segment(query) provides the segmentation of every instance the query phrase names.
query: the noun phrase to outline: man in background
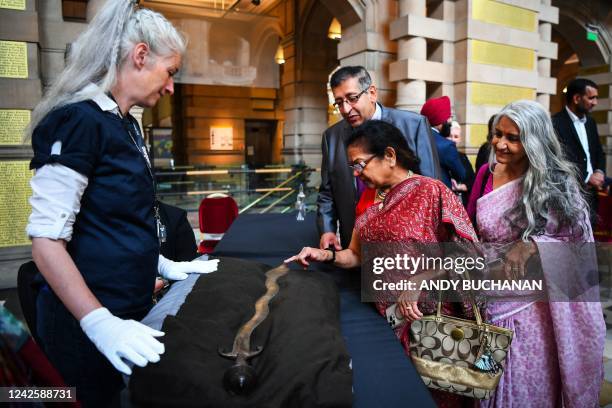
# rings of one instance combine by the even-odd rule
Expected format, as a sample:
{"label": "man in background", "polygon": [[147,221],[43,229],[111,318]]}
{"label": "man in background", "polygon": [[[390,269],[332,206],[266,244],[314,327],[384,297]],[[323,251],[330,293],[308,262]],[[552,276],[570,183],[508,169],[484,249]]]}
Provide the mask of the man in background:
{"label": "man in background", "polygon": [[596,123],[588,114],[598,103],[598,92],[597,85],[588,79],[578,78],[569,83],[566,93],[566,106],[552,117],[553,124],[563,148],[567,159],[577,166],[579,181],[584,185],[587,192],[587,200],[591,208],[591,219],[593,220],[596,214],[597,192],[604,188],[606,162],[604,153],[600,142]]}
{"label": "man in background", "polygon": [[466,173],[459,156],[455,143],[446,138],[450,136],[451,124],[451,103],[447,95],[442,97],[429,99],[423,106],[420,113],[427,118],[431,126],[433,136],[437,147],[441,170],[441,179],[447,187],[452,188],[451,178],[455,180],[457,184],[464,184],[466,181]]}

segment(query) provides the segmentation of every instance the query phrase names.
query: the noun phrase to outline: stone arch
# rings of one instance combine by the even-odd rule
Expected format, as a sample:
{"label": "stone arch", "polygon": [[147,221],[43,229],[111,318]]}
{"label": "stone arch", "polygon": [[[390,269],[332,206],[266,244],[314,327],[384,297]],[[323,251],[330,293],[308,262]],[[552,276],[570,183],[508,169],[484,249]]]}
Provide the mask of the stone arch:
{"label": "stone arch", "polygon": [[328,1],[322,2],[323,4],[335,18],[337,18],[340,23],[343,27],[351,26],[363,20],[365,15],[365,2],[356,0],[346,0],[344,1]]}
{"label": "stone arch", "polygon": [[[298,54],[298,63],[301,70],[312,70],[313,67],[322,68],[322,65],[326,67],[332,60],[337,60],[337,56],[336,43],[327,38],[327,32],[329,25],[334,17],[327,7],[321,7],[322,0],[309,1],[309,6],[305,11],[305,17],[300,24],[298,33],[296,47]],[[310,58],[317,56],[316,61]]]}
{"label": "stone arch", "polygon": [[[553,33],[553,40],[559,44],[558,58],[551,66],[551,74],[557,78],[557,97],[551,99],[551,111],[556,111],[562,108],[563,89],[571,79],[577,76],[591,76],[599,86],[601,98],[609,101],[612,82],[612,9],[608,0],[585,0],[578,2],[571,0],[553,0],[552,4],[559,8],[559,25],[552,25]],[[612,174],[612,110],[604,104],[592,114],[597,123],[600,137],[608,140],[604,144],[604,148],[607,152],[607,172]],[[587,24],[594,25],[599,35],[597,41],[587,41],[586,36],[586,30]]]}
{"label": "stone arch", "polygon": [[365,4],[359,0],[328,1],[324,0],[308,0],[301,4],[296,14],[302,16],[295,21],[294,42],[292,49],[295,50],[294,60],[285,66],[283,83],[285,116],[286,120],[284,133],[285,143],[284,157],[287,163],[303,162],[314,167],[320,166],[320,147],[321,135],[327,126],[328,103],[326,89],[329,72],[336,67],[338,59],[338,43],[326,37],[327,31],[333,18],[338,18],[343,28],[360,23],[365,13]]}
{"label": "stone arch", "polygon": [[278,66],[274,60],[275,53],[282,36],[281,28],[277,21],[270,21],[259,25],[253,30],[252,37],[256,45],[252,51],[253,61],[258,61],[257,68],[258,76],[269,77],[269,87],[279,88],[279,71]]}
{"label": "stone arch", "polygon": [[[592,66],[610,63],[610,58],[612,47],[612,38],[609,29],[609,23],[612,19],[612,13],[606,0],[583,2],[576,2],[572,0],[557,0],[552,3],[559,8],[559,23],[551,28],[563,37],[579,55],[585,66]],[[599,39],[595,42],[586,40],[585,32],[587,24],[595,24],[599,29]],[[608,10],[606,15],[604,10]]]}
{"label": "stone arch", "polygon": [[[562,91],[569,81],[578,75],[581,69],[592,67],[604,66],[611,63],[612,37],[609,28],[612,21],[612,12],[607,4],[607,0],[597,0],[582,2],[576,2],[572,0],[553,0],[552,4],[559,8],[559,23],[552,26],[552,40],[558,44],[558,55],[551,65],[551,75],[557,78],[557,95],[551,98],[550,108],[552,112],[557,111],[563,106],[563,95]],[[595,24],[598,28],[599,38],[595,43],[586,39],[586,24]]]}
{"label": "stone arch", "polygon": [[[257,39],[257,41],[267,41],[271,37],[275,37],[280,40],[282,36],[282,31],[279,22],[275,20],[269,20],[263,23],[258,24],[252,33],[253,37]],[[256,56],[260,55],[262,46],[262,44],[258,44],[254,51]]]}

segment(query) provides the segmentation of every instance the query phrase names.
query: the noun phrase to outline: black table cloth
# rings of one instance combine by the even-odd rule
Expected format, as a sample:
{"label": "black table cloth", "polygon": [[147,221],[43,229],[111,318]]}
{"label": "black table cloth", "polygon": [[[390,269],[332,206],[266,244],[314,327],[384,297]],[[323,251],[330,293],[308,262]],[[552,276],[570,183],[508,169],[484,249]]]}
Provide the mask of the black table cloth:
{"label": "black table cloth", "polygon": [[218,350],[231,351],[234,338],[240,326],[253,316],[255,302],[265,291],[265,274],[269,266],[252,261],[233,258],[220,258],[219,271],[199,277],[176,316],[166,316],[161,329],[167,334],[162,338],[166,349],[160,361],[142,368],[135,367],[129,384],[131,400],[134,406],[150,407],[267,408],[289,407],[314,408],[351,408],[352,398],[350,361],[339,326],[339,297],[334,282],[322,273],[310,271],[292,271],[278,279],[279,293],[269,302],[270,314],[255,330],[251,337],[251,350],[263,345],[263,352],[249,360],[258,378],[256,388],[247,396],[236,396],[227,392],[222,381],[224,374],[236,361],[219,356]]}
{"label": "black table cloth", "polygon": [[[326,272],[336,282],[340,295],[340,323],[343,337],[352,360],[353,378],[353,406],[357,408],[436,407],[429,393],[399,342],[383,317],[379,315],[371,304],[361,302],[359,271],[349,271],[338,269],[326,264],[313,263],[310,269]],[[218,245],[213,255],[255,260],[275,267],[289,256],[297,254],[303,246],[318,246],[318,236],[314,215],[308,213],[305,221],[297,222],[294,214],[262,214],[258,215],[240,215]],[[300,268],[295,264],[291,268]]]}

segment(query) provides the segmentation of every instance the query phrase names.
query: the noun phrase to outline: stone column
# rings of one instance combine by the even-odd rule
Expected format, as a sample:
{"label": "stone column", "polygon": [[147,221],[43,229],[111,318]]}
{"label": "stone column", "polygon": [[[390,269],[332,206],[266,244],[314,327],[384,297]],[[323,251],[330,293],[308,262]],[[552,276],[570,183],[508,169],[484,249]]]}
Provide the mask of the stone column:
{"label": "stone column", "polygon": [[396,60],[397,45],[395,41],[391,41],[388,36],[388,27],[395,12],[395,0],[381,0],[368,5],[362,22],[346,27],[342,26],[342,39],[338,46],[338,59],[341,66],[354,65],[360,65],[365,67],[371,75],[372,79],[378,90],[378,99],[383,105],[392,106],[396,103],[396,86],[389,79],[389,64]]}
{"label": "stone column", "polygon": [[[44,89],[48,87],[64,69],[67,46],[73,42],[77,37],[86,27],[86,23],[70,22],[64,22],[62,12],[62,5],[60,0],[47,0],[49,1],[39,2],[40,42],[41,77]],[[88,16],[92,6],[100,7],[104,0],[97,0],[88,6]]]}
{"label": "stone column", "polygon": [[[366,6],[360,21],[342,27],[342,38],[337,47],[337,56],[332,54],[328,48],[327,28],[333,15],[324,16],[324,11],[318,10],[319,15],[311,23],[319,25],[324,18],[327,23],[319,27],[311,26],[303,32],[294,33],[290,26],[282,41],[286,61],[283,67],[281,83],[285,114],[283,155],[287,164],[302,162],[312,167],[319,167],[321,163],[321,134],[328,126],[327,120],[329,103],[326,90],[329,75],[333,67],[336,56],[341,66],[352,65],[362,65],[369,71],[378,90],[379,101],[387,105],[392,105],[395,99],[395,90],[388,81],[387,71],[388,63],[395,59],[396,44],[388,40],[386,28],[389,22],[389,16],[394,13],[395,0],[380,0]],[[296,57],[296,50],[301,50],[301,54]]]}
{"label": "stone column", "polygon": [[557,44],[551,41],[552,24],[558,24],[558,9],[551,6],[551,0],[540,0],[540,11],[538,15],[538,24],[539,42],[537,47],[537,61],[538,81],[536,93],[536,100],[548,110],[550,107],[550,95],[556,94],[556,78],[551,78],[551,59],[557,59]]}
{"label": "stone column", "polygon": [[[538,78],[549,78],[551,71],[551,58],[542,58],[538,55],[537,65],[538,73]],[[550,42],[552,26],[549,22],[539,23],[539,30],[540,42]],[[550,103],[550,94],[541,92],[537,92],[536,100],[541,104],[547,109],[549,109]],[[548,0],[542,0],[543,3]]]}
{"label": "stone column", "polygon": [[[397,82],[397,96],[396,107],[399,109],[418,111],[426,99],[426,81],[418,79],[408,80],[403,79]],[[427,59],[427,43],[425,37],[418,37],[406,36],[398,39],[397,61],[404,61],[410,60],[424,61]],[[400,18],[410,15],[426,17],[426,0],[399,0],[399,14]]]}
{"label": "stone column", "polygon": [[[445,38],[441,41],[432,42],[430,51],[428,49],[428,60],[442,63],[448,66],[454,66],[455,60],[455,52],[454,39]],[[454,26],[455,22],[455,1],[447,0],[443,0],[435,9],[431,10],[430,18],[441,20]],[[455,114],[454,87],[454,78],[452,76],[445,78],[440,78],[440,85],[428,90],[427,98],[433,98],[443,96],[448,96],[451,100],[453,107],[453,114]],[[465,118],[456,118],[463,124]]]}

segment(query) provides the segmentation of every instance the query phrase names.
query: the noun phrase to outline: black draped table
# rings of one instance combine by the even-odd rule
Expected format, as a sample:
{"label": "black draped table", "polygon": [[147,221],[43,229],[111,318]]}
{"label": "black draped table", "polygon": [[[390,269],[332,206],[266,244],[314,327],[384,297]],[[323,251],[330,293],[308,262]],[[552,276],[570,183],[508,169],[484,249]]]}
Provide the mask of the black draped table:
{"label": "black draped table", "polygon": [[[313,263],[310,268],[328,273],[335,280],[340,296],[340,326],[352,361],[354,398],[353,407],[376,408],[388,408],[412,406],[419,407],[435,407],[430,395],[393,332],[371,304],[361,302],[359,272],[342,270],[326,264]],[[277,267],[285,258],[298,253],[303,246],[318,246],[318,236],[314,214],[308,214],[305,221],[297,222],[294,214],[262,214],[258,215],[242,215],[237,218],[216,248],[213,255],[238,258],[260,262]],[[292,268],[300,268],[296,263]]]}

